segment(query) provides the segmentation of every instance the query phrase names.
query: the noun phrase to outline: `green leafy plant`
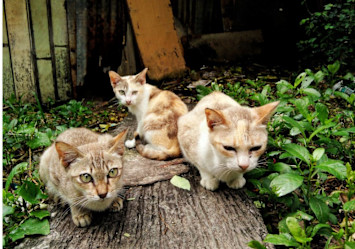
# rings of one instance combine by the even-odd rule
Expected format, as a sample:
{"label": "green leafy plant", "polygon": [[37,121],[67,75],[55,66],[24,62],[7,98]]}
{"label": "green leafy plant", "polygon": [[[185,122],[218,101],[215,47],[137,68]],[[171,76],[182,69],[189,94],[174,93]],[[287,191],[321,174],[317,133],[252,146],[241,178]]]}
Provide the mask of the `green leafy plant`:
{"label": "green leafy plant", "polygon": [[305,27],[306,39],[299,42],[298,45],[305,59],[314,61],[318,64],[322,64],[325,62],[329,63],[338,60],[343,64],[350,66],[354,66],[354,43],[355,21],[355,10],[354,6],[355,2],[354,0],[341,0],[343,1],[338,1],[324,5],[323,10],[315,13],[310,13],[310,17],[303,19],[300,24]]}

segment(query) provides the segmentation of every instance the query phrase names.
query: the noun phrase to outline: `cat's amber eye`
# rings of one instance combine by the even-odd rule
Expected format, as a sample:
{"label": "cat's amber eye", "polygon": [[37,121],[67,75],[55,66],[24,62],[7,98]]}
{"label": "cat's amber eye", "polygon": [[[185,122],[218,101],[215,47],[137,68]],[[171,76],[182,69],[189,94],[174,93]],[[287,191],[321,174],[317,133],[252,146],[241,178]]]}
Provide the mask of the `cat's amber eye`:
{"label": "cat's amber eye", "polygon": [[237,150],[233,147],[229,146],[223,146],[224,149],[228,151],[235,151]]}
{"label": "cat's amber eye", "polygon": [[108,176],[108,177],[112,177],[110,178],[116,177],[118,173],[118,169],[117,168],[113,168],[109,171]]}
{"label": "cat's amber eye", "polygon": [[125,91],[123,90],[119,90],[119,94],[121,95],[125,95]]}
{"label": "cat's amber eye", "polygon": [[85,183],[88,183],[92,181],[93,179],[91,175],[87,173],[83,173],[85,174],[81,174],[80,177],[81,181]]}
{"label": "cat's amber eye", "polygon": [[132,95],[136,95],[138,92],[139,91],[132,91]]}
{"label": "cat's amber eye", "polygon": [[250,151],[257,151],[261,149],[261,146],[257,146],[250,148]]}

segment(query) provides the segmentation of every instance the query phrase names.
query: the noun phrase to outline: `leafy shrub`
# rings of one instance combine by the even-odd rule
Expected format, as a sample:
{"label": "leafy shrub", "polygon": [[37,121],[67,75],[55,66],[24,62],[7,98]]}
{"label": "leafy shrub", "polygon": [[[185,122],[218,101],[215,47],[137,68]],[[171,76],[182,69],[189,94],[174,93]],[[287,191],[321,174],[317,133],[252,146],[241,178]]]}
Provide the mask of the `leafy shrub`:
{"label": "leafy shrub", "polygon": [[350,66],[354,66],[355,28],[355,0],[342,0],[335,3],[330,3],[324,6],[323,11],[314,13],[308,18],[303,19],[300,24],[305,28],[307,38],[299,42],[298,45],[300,49],[303,53],[304,59],[313,61],[318,64],[329,63],[338,60],[343,64]]}

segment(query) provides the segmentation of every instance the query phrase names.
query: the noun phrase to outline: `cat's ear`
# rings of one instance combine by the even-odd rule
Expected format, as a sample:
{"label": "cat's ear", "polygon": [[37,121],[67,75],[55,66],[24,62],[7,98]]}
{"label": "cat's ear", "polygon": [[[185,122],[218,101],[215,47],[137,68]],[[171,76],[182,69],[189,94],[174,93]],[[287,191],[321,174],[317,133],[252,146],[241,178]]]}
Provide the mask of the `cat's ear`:
{"label": "cat's ear", "polygon": [[109,153],[116,153],[122,156],[124,153],[124,148],[125,148],[124,144],[128,129],[127,129],[119,133],[115,138],[114,136],[113,142],[113,146],[109,149]]}
{"label": "cat's ear", "polygon": [[148,70],[148,68],[146,68],[140,72],[136,77],[136,82],[141,84],[142,85],[146,83],[146,74]]}
{"label": "cat's ear", "polygon": [[120,80],[121,82],[121,76],[115,72],[113,71],[109,71],[109,75],[111,84],[114,89],[119,82]]}
{"label": "cat's ear", "polygon": [[254,108],[258,116],[257,123],[258,124],[266,125],[269,120],[273,114],[273,113],[280,102],[279,101],[275,101],[277,102],[274,102],[264,105],[263,106]]}
{"label": "cat's ear", "polygon": [[59,156],[59,158],[61,162],[64,167],[68,167],[72,162],[78,158],[83,157],[84,157],[84,155],[81,151],[70,145],[64,142],[55,142],[55,146]]}
{"label": "cat's ear", "polygon": [[217,126],[224,125],[226,124],[226,121],[224,115],[220,111],[207,108],[205,110],[206,120],[207,118],[207,123],[208,127],[212,130]]}

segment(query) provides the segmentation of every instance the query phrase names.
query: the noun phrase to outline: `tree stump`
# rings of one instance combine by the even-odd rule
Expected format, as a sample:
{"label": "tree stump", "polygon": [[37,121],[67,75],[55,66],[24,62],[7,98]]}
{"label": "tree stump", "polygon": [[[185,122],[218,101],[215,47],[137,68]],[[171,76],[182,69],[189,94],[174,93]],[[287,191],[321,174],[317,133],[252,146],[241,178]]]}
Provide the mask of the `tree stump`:
{"label": "tree stump", "polygon": [[[248,248],[247,243],[252,240],[262,241],[268,233],[258,210],[242,189],[238,190],[229,189],[224,183],[216,192],[208,191],[199,185],[200,177],[197,169],[184,163],[179,159],[164,162],[144,159],[134,150],[126,151],[125,172],[125,185],[130,186],[126,192],[126,198],[123,209],[116,213],[107,211],[99,213],[94,213],[92,225],[85,228],[77,228],[72,221],[68,207],[56,206],[50,202],[51,214],[50,224],[51,234],[44,236],[27,238],[16,248],[49,248],[53,249],[104,248],[170,248],[222,248],[231,249]],[[174,186],[168,181],[174,174],[181,174],[190,181],[191,191],[180,189]],[[127,117],[117,132],[127,127],[132,127],[133,117]],[[274,248],[270,244],[266,248]]]}

